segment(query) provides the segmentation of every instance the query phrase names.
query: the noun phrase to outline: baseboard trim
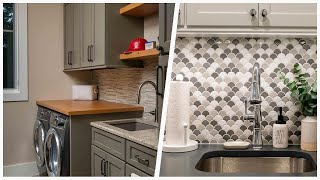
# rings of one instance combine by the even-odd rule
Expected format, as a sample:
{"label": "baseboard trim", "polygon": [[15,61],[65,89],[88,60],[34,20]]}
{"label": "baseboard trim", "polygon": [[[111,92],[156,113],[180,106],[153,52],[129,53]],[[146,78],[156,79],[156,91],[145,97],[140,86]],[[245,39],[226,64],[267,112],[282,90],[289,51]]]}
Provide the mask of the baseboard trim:
{"label": "baseboard trim", "polygon": [[14,165],[4,166],[3,171],[3,176],[28,176],[26,177],[33,176],[39,176],[39,174],[36,162],[32,162],[28,163],[16,164]]}

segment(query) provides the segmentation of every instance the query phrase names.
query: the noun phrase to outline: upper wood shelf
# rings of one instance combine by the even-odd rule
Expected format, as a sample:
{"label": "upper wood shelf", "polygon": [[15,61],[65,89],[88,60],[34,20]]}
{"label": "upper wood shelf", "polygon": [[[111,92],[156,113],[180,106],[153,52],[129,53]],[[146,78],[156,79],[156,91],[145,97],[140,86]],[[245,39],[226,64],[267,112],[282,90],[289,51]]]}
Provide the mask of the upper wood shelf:
{"label": "upper wood shelf", "polygon": [[137,17],[144,17],[149,16],[158,12],[159,6],[159,4],[157,3],[133,3],[129,4],[120,9],[120,14],[125,15]]}
{"label": "upper wood shelf", "polygon": [[120,54],[120,59],[123,60],[142,60],[155,58],[159,56],[159,51],[156,49],[149,49],[151,50],[136,51],[129,54]]}

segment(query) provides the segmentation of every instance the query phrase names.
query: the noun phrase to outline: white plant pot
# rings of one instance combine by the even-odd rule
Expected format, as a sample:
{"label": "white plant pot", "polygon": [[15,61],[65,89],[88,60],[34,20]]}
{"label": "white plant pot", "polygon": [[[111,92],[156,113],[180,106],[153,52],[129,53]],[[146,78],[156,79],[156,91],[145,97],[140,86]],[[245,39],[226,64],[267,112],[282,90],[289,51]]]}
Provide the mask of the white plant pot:
{"label": "white plant pot", "polygon": [[317,151],[317,116],[307,116],[306,118],[301,121],[301,149],[307,151]]}

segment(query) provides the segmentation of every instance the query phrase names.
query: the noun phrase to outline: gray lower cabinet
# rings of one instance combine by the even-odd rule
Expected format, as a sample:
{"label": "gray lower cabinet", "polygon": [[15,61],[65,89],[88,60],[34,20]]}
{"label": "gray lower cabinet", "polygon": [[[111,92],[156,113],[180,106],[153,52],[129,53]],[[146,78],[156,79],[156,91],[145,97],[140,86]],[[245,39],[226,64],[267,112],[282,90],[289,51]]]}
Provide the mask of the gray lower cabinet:
{"label": "gray lower cabinet", "polygon": [[130,177],[137,176],[135,175],[143,177],[149,176],[149,175],[138,169],[128,164],[126,164],[126,171],[125,176]]}
{"label": "gray lower cabinet", "polygon": [[122,3],[110,3],[106,4],[102,3],[73,3],[65,5],[64,13],[65,19],[65,56],[64,71],[87,70],[101,68],[133,67],[138,67],[142,63],[138,61],[127,62],[119,60],[119,55],[127,49],[131,40],[137,37],[143,37],[144,29],[144,21],[140,18],[125,16],[119,14],[119,9],[128,4]]}
{"label": "gray lower cabinet", "polygon": [[91,176],[131,176],[133,172],[135,175],[142,176],[153,176],[156,162],[156,151],[136,143],[132,142],[121,137],[115,135],[111,133],[92,127],[92,134],[91,157]]}
{"label": "gray lower cabinet", "polygon": [[95,146],[92,145],[91,148],[91,175],[94,176],[105,176],[105,167],[104,169],[105,163],[104,165],[105,161],[106,152],[100,149]]}
{"label": "gray lower cabinet", "polygon": [[92,176],[125,176],[125,162],[106,152],[92,145],[91,158],[91,164],[92,164],[91,168],[91,172]]}

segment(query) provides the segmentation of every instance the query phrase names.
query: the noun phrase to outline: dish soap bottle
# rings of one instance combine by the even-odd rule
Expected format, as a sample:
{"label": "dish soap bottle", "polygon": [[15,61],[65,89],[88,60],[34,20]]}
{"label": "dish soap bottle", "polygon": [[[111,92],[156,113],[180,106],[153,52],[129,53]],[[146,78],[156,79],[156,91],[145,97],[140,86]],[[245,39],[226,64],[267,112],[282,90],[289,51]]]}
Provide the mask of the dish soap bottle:
{"label": "dish soap bottle", "polygon": [[273,147],[276,148],[287,148],[288,146],[288,127],[286,123],[282,114],[282,107],[279,107],[278,118],[278,119],[273,126]]}

